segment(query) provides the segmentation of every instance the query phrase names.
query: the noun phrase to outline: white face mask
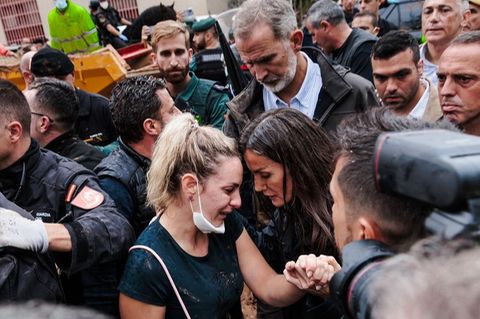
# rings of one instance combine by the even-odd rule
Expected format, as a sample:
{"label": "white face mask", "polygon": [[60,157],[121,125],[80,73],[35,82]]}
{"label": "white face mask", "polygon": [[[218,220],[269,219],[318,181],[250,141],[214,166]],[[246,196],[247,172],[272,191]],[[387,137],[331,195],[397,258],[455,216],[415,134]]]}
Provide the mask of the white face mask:
{"label": "white face mask", "polygon": [[197,200],[198,198],[200,212],[195,212],[193,208],[192,201],[190,201],[190,204],[193,215],[193,221],[195,225],[201,232],[206,234],[211,233],[223,234],[225,231],[225,226],[223,221],[220,226],[216,227],[204,216],[200,197],[199,190],[199,184],[197,179]]}
{"label": "white face mask", "polygon": [[56,8],[61,11],[65,10],[66,9],[68,4],[67,5],[67,0],[56,0],[55,3]]}
{"label": "white face mask", "polygon": [[108,1],[103,1],[105,2],[101,2],[99,3],[101,8],[105,9],[105,10],[107,9],[109,5]]}

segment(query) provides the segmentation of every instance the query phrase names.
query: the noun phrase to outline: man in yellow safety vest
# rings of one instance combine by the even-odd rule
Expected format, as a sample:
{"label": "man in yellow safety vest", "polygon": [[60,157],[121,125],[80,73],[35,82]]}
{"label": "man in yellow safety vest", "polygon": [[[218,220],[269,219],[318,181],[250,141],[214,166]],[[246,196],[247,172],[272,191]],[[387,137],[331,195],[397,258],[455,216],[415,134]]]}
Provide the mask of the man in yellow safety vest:
{"label": "man in yellow safety vest", "polygon": [[50,46],[62,51],[67,54],[82,53],[86,53],[94,51],[100,48],[98,35],[96,27],[87,9],[69,0],[54,0],[55,8],[49,12],[48,18],[48,22],[50,30],[51,42]]}

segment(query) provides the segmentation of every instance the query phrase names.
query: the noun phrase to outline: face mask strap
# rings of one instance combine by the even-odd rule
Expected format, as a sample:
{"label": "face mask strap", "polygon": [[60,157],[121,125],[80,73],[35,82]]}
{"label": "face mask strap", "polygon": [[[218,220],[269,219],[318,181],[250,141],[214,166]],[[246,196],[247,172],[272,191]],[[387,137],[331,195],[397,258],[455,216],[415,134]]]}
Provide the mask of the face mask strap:
{"label": "face mask strap", "polygon": [[[197,189],[196,193],[199,204],[200,213],[203,215],[203,209],[201,201],[200,193],[199,188],[199,183],[198,179],[196,179]],[[189,201],[192,211],[192,212],[194,211],[193,207],[192,200]]]}

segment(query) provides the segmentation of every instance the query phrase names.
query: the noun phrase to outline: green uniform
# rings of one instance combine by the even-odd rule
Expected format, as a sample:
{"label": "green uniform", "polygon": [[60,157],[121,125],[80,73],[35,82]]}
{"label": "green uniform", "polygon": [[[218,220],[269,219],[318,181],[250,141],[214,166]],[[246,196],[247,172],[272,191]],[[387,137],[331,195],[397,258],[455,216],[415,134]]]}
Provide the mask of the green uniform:
{"label": "green uniform", "polygon": [[66,54],[82,53],[86,53],[94,51],[100,48],[98,35],[96,27],[88,11],[83,7],[69,0],[68,5],[64,12],[62,12],[56,8],[50,11],[48,17],[48,22],[50,30],[51,40],[51,47],[62,51]]}
{"label": "green uniform", "polygon": [[224,87],[221,86],[212,81],[204,79],[200,79],[190,72],[191,79],[186,89],[179,94],[175,99],[182,99],[193,112],[200,125],[209,125],[222,130],[225,112],[227,111],[226,104],[229,100],[228,94],[224,91]]}

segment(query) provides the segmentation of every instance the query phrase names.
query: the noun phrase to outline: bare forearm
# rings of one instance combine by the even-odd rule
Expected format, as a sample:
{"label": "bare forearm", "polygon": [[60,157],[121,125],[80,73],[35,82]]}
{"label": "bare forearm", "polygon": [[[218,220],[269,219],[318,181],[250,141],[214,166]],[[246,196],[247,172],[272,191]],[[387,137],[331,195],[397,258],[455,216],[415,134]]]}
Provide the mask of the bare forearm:
{"label": "bare forearm", "polygon": [[120,35],[120,32],[114,27],[110,24],[108,24],[107,27],[106,27],[109,32],[113,35],[117,37]]}
{"label": "bare forearm", "polygon": [[277,307],[284,307],[290,305],[300,299],[305,293],[301,291],[295,286],[291,284],[286,280],[284,275],[275,275],[265,282],[266,292],[266,296],[256,296],[258,297],[268,304]]}
{"label": "bare forearm", "polygon": [[121,18],[121,24],[129,26],[133,25],[132,24],[130,21],[124,18]]}
{"label": "bare forearm", "polygon": [[68,252],[72,251],[72,242],[71,237],[66,227],[61,224],[57,224],[45,223],[44,225],[47,233],[48,239],[48,246],[50,251],[59,252]]}

